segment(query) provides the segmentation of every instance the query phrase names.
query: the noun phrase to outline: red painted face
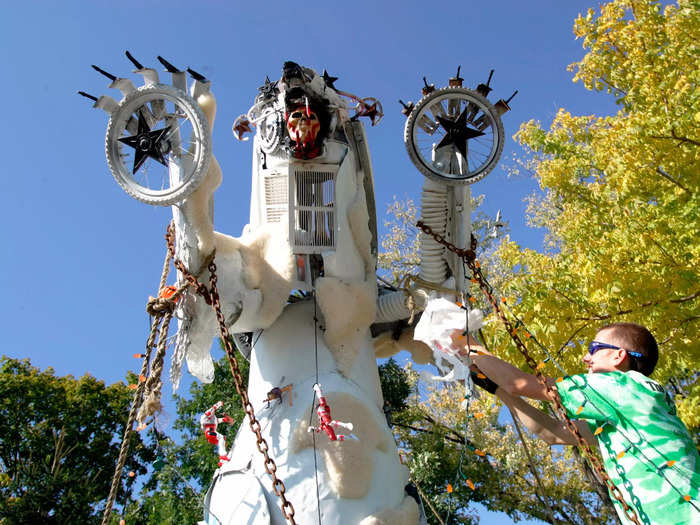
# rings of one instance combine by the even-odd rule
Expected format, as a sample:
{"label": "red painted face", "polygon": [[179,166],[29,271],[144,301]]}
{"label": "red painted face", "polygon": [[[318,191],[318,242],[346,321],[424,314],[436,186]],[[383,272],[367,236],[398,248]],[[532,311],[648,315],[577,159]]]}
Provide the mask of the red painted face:
{"label": "red painted face", "polygon": [[309,147],[314,143],[320,130],[320,122],[318,116],[313,110],[309,109],[302,105],[290,112],[287,119],[287,128],[289,137],[299,145],[303,145]]}

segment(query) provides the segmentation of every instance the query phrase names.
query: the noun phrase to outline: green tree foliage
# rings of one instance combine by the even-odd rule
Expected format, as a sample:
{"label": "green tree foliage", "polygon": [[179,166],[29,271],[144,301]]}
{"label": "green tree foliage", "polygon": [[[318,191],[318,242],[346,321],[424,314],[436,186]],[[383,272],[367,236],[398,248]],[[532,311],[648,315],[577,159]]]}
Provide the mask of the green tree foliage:
{"label": "green tree foliage", "polygon": [[379,365],[379,373],[381,388],[385,402],[393,413],[407,408],[406,401],[411,392],[411,386],[408,380],[408,374],[394,359],[390,359],[385,363]]}
{"label": "green tree foliage", "polygon": [[[700,427],[700,388],[696,371],[700,368],[700,347],[697,341],[700,293],[700,108],[698,45],[700,38],[700,13],[696,2],[685,0],[664,7],[661,2],[644,0],[614,0],[590,10],[575,20],[574,31],[587,51],[582,60],[570,66],[576,82],[615,97],[620,109],[612,116],[573,115],[561,108],[548,130],[534,120],[522,125],[516,137],[526,151],[521,163],[539,183],[544,192],[531,198],[529,222],[547,231],[547,247],[542,251],[521,248],[513,240],[503,244],[497,254],[514,275],[501,290],[517,315],[570,373],[581,371],[582,347],[602,325],[617,321],[633,321],[649,327],[660,343],[660,360],[653,378],[669,384],[676,393],[680,416],[695,435]],[[490,334],[509,361],[518,359],[503,330]],[[560,375],[549,363],[544,372]],[[538,361],[545,356],[534,348]]]}
{"label": "green tree foliage", "polygon": [[[108,494],[133,393],[121,382],[108,386],[88,374],[77,380],[71,376],[56,377],[51,367],[41,372],[28,361],[3,357],[0,361],[0,521],[3,525],[32,524],[99,523],[104,502]],[[152,448],[144,444],[138,435],[133,435],[120,493],[125,494],[131,490],[134,479],[128,476],[129,470],[142,475],[155,456]]]}

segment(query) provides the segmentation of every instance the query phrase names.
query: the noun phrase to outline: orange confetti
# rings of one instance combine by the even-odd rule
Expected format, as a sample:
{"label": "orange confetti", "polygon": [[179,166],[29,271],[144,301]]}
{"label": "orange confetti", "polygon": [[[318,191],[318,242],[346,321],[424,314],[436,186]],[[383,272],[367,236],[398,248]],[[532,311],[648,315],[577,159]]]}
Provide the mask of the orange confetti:
{"label": "orange confetti", "polygon": [[686,502],[690,502],[691,500],[691,496],[688,494],[687,494],[683,496],[683,498]]}
{"label": "orange confetti", "polygon": [[485,414],[482,412],[478,412],[474,413],[474,415],[475,418],[479,418],[484,417]]}
{"label": "orange confetti", "polygon": [[621,452],[617,454],[616,459],[618,459],[618,460],[625,456],[626,452],[627,451],[621,451]]}
{"label": "orange confetti", "polygon": [[531,336],[531,334],[530,333],[526,331],[525,333],[524,331],[524,334],[526,338],[530,338]]}
{"label": "orange confetti", "polygon": [[486,455],[487,454],[483,451],[479,449],[475,449],[474,452],[477,455],[481,457],[485,457]]}
{"label": "orange confetti", "polygon": [[130,471],[128,474],[129,477],[133,478],[135,476],[135,472],[134,471]]}
{"label": "orange confetti", "polygon": [[515,329],[513,329],[511,333],[511,335],[516,336],[517,334],[517,330]]}
{"label": "orange confetti", "polygon": [[556,380],[557,384],[559,382],[562,382],[564,378],[562,377],[558,377]]}
{"label": "orange confetti", "polygon": [[582,406],[584,405],[581,405],[577,408],[576,415],[578,415],[582,412],[584,407]]}
{"label": "orange confetti", "polygon": [[145,357],[145,354],[134,353],[133,356],[135,358],[140,359]]}
{"label": "orange confetti", "polygon": [[146,376],[142,374],[140,375],[139,376],[139,382],[145,382],[146,380]]}
{"label": "orange confetti", "polygon": [[470,295],[469,300],[473,303],[475,303],[477,301],[475,297],[471,296]]}
{"label": "orange confetti", "polygon": [[446,489],[448,493],[452,493],[453,492],[453,488],[451,484],[448,484]]}
{"label": "orange confetti", "polygon": [[129,384],[127,388],[131,390],[135,390],[137,389],[137,385],[135,384]]}
{"label": "orange confetti", "polygon": [[477,372],[477,377],[480,379],[486,379],[486,377],[483,373],[479,372],[478,374]]}
{"label": "orange confetti", "polygon": [[136,427],[136,431],[140,432],[141,431],[147,428],[147,425],[145,424],[143,424]]}
{"label": "orange confetti", "polygon": [[668,467],[672,467],[676,462],[675,460],[670,460],[666,462],[665,466]]}
{"label": "orange confetti", "polygon": [[475,487],[473,482],[469,479],[467,479],[466,482],[467,486],[472,490],[475,490]]}
{"label": "orange confetti", "polygon": [[603,430],[603,427],[597,427],[594,433],[595,437],[596,436],[600,434]]}
{"label": "orange confetti", "polygon": [[476,268],[480,268],[480,264],[479,261],[475,260],[474,263],[474,264]]}
{"label": "orange confetti", "polygon": [[477,279],[473,278],[472,278],[469,280],[473,283],[478,284],[479,281]]}
{"label": "orange confetti", "polygon": [[456,305],[461,308],[464,306],[463,303],[459,302],[456,302]]}
{"label": "orange confetti", "polygon": [[542,370],[540,369],[544,368],[545,364],[544,362],[541,362],[536,366],[536,370]]}

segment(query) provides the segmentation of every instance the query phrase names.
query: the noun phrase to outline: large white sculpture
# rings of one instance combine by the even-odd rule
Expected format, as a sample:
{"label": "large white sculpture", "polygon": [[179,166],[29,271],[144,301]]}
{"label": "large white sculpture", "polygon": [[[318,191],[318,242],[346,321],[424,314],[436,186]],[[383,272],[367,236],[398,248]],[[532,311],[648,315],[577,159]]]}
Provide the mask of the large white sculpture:
{"label": "large white sculpture", "polygon": [[[172,75],[173,87],[160,84],[158,74],[129,56],[147,85],[137,90],[128,80],[111,76],[112,85],[126,95],[120,103],[108,97],[91,98],[111,115],[107,138],[107,156],[113,173],[125,191],[146,203],[172,205],[177,241],[176,257],[205,283],[210,275],[205,263],[215,253],[222,310],[231,333],[253,333],[248,392],[277,468],[276,475],[286,484],[286,496],[294,505],[296,523],[309,524],[321,519],[323,524],[416,525],[425,519],[417,502],[403,490],[409,480],[383,413],[376,359],[410,346],[418,362],[431,360],[429,348],[405,335],[397,341],[385,335],[372,342],[369,325],[410,318],[404,290],[378,295],[376,281],[377,237],[371,162],[360,115],[381,119],[381,107],[375,99],[361,99],[333,88],[333,78],[288,61],[278,82],[266,81],[249,112],[233,125],[239,139],[254,127],[250,220],[238,239],[213,230],[213,195],[223,178],[209,141],[217,106],[207,80],[189,69],[194,82],[187,96],[185,73],[158,57]],[[407,129],[409,153],[437,172],[425,182],[422,199],[425,223],[463,249],[470,234],[468,178],[480,179],[491,166],[470,166],[467,140],[485,133],[467,127],[477,123],[499,141],[503,137],[499,118],[485,98],[458,86],[433,98],[429,91],[409,119]],[[244,422],[206,497],[206,524],[285,524],[254,435]],[[178,386],[183,360],[191,373],[204,382],[212,382],[214,373],[210,349],[219,327],[211,306],[190,287],[178,304],[179,323],[170,379]],[[423,241],[421,280],[463,291],[466,281],[461,263],[430,238]],[[320,384],[335,419],[352,423],[355,440],[334,441],[307,431],[318,424],[313,387]],[[436,135],[431,151],[414,147],[420,134]],[[267,402],[269,392],[290,384],[280,401]],[[492,144],[487,164],[495,162],[503,144]],[[412,304],[419,309],[426,296],[417,286]],[[464,125],[471,134],[454,129]],[[350,117],[353,104],[358,114]]]}

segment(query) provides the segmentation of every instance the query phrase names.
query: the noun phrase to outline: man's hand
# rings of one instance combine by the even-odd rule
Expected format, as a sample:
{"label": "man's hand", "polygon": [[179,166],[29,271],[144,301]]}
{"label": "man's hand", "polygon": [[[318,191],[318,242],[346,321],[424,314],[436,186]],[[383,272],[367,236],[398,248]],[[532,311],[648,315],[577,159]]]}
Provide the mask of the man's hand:
{"label": "man's hand", "polygon": [[459,356],[468,356],[473,353],[477,353],[490,355],[490,353],[485,350],[484,346],[469,334],[465,335],[459,330],[455,330],[450,334],[451,342],[452,340],[451,348],[458,351]]}

